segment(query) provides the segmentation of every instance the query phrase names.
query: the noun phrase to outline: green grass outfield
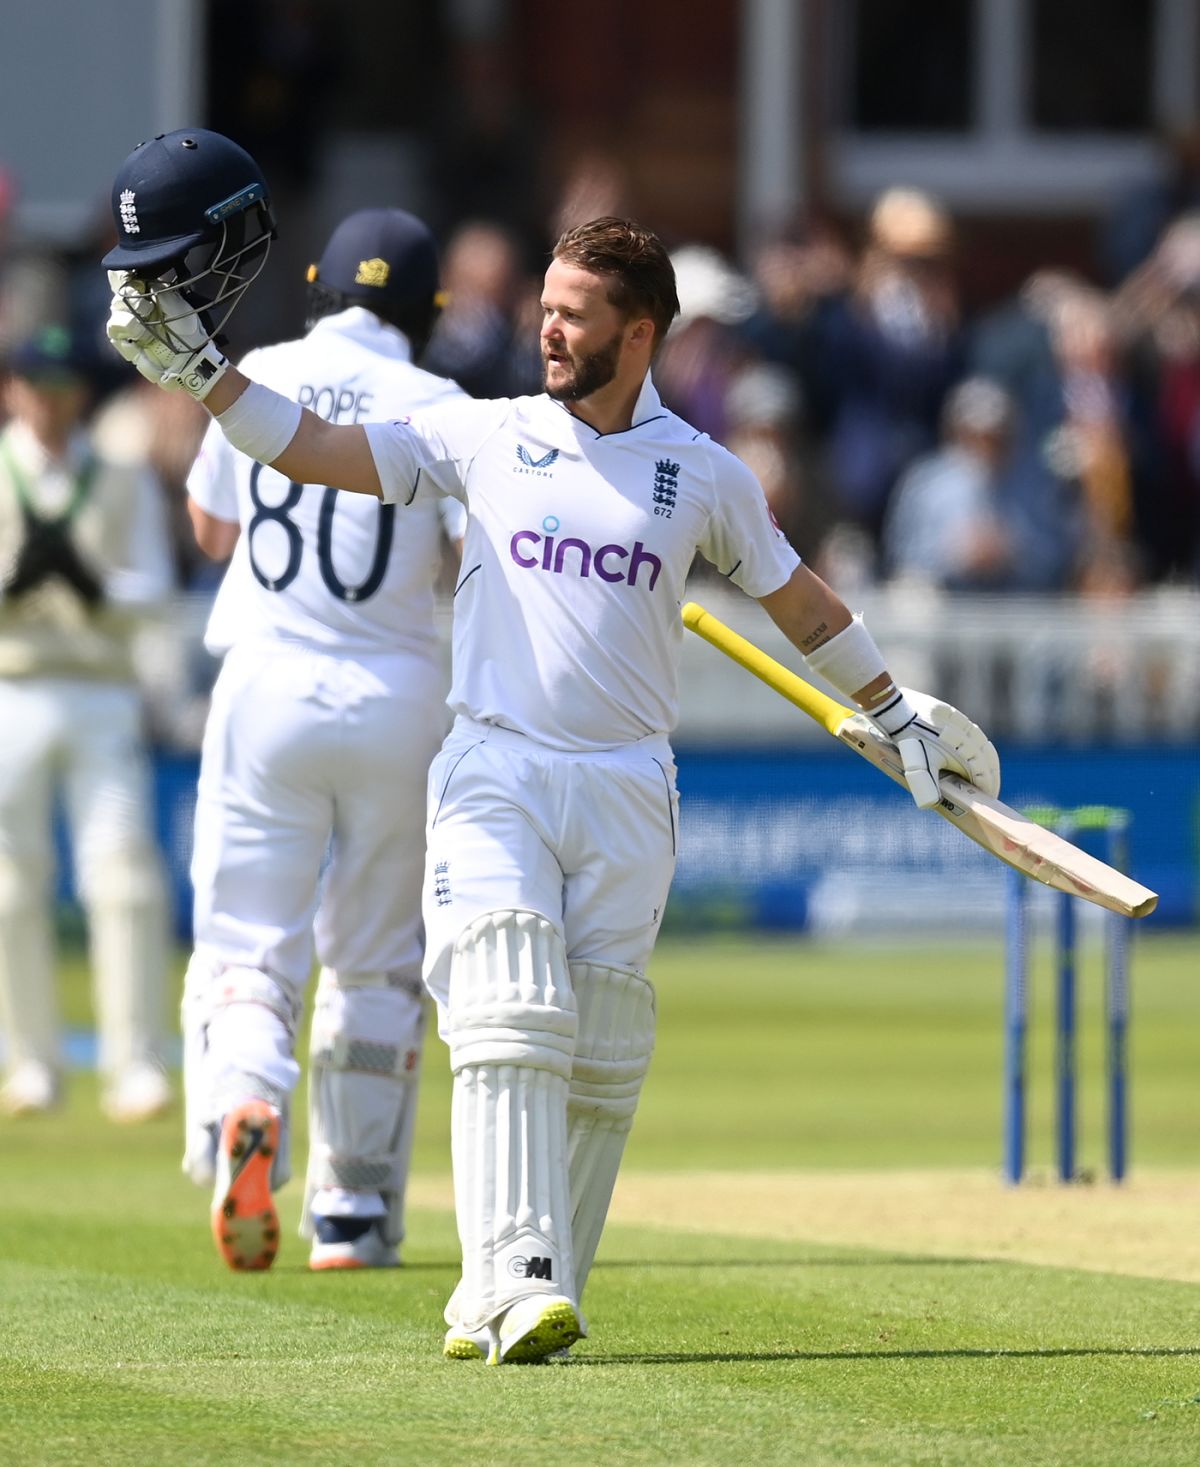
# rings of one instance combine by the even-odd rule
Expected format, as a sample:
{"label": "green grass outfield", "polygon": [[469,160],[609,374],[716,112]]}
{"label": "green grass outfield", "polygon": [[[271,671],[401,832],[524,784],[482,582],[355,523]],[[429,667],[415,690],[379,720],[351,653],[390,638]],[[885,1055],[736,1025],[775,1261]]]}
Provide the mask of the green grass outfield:
{"label": "green grass outfield", "polygon": [[[444,1051],[430,1041],[404,1268],[389,1274],[313,1275],[305,1271],[295,1182],[281,1194],[286,1242],[271,1274],[235,1277],[219,1265],[207,1234],[206,1199],[178,1175],[178,1117],[122,1130],[98,1118],[94,1076],[74,1074],[64,1112],[0,1127],[0,1462],[96,1467],[288,1464],[555,1464],[954,1467],[1194,1467],[1200,1459],[1200,937],[1152,936],[1134,948],[1133,1171],[1128,1186],[1050,1184],[1050,981],[1035,974],[1040,1024],[1032,1043],[1032,1184],[1015,1190],[1000,1184],[1001,954],[990,942],[967,949],[822,947],[798,942],[664,941],[652,972],[660,994],[660,1045],[585,1306],[593,1329],[568,1366],[492,1368],[440,1359],[440,1310],[457,1274],[449,1199]],[[1098,954],[1087,952],[1083,976],[1081,1164],[1102,1169]],[[68,1018],[85,1021],[85,982],[77,962],[66,976]]]}

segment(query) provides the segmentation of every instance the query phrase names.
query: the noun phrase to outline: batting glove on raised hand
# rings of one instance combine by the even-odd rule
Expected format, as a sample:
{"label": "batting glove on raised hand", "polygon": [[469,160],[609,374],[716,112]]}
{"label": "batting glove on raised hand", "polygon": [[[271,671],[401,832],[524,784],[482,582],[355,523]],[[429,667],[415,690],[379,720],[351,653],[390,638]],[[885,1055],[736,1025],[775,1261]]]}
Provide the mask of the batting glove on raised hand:
{"label": "batting glove on raised hand", "polygon": [[915,690],[898,688],[894,702],[871,715],[879,726],[895,742],[913,800],[921,808],[933,807],[940,799],[938,772],[946,770],[964,778],[992,797],[999,795],[1000,768],[997,750],[978,726],[953,706]]}
{"label": "batting glove on raised hand", "polygon": [[228,367],[228,361],[215,346],[200,317],[179,292],[153,282],[146,282],[125,271],[108,271],[113,294],[106,334],[115,349],[147,379],[168,390],[182,390],[201,401]]}

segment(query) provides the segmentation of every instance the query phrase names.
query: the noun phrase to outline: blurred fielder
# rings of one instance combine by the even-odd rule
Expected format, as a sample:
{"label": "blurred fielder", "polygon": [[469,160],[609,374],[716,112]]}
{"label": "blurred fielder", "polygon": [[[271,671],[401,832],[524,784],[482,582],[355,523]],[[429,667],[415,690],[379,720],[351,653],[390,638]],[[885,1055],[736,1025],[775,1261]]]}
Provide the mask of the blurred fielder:
{"label": "blurred fielder", "polygon": [[0,437],[0,1024],[6,1040],[7,1081],[0,1092],[0,1106],[11,1115],[49,1110],[61,1095],[60,1036],[55,986],[51,888],[53,873],[52,817],[55,799],[61,795],[70,828],[78,886],[87,917],[104,1111],[115,1121],[138,1121],[164,1110],[171,1096],[160,1061],[167,972],[167,919],[164,870],[152,830],[148,770],[142,740],[142,699],[134,677],[131,641],[139,623],[171,590],[172,566],[159,484],[147,470],[105,461],[83,426],[91,392],[78,348],[64,328],[47,327],[15,350],[5,395],[9,421]]}
{"label": "blurred fielder", "polygon": [[[289,1176],[288,1107],[298,1076],[295,1040],[315,949],[321,967],[311,1031],[309,1153],[302,1227],[314,1269],[390,1266],[398,1262],[424,1030],[420,902],[425,774],[448,725],[432,588],[442,560],[443,530],[459,542],[466,514],[455,500],[425,498],[403,534],[395,533],[396,509],[290,479],[234,451],[212,424],[188,480],[190,511],[200,548],[218,558],[234,555],[211,616],[206,645],[223,658],[202,748],[193,858],[195,951],[185,981],[185,1172],[214,1191],[212,1225],[218,1249],[232,1268],[269,1267],[278,1241],[272,1192]],[[309,276],[307,335],[250,353],[246,368],[331,420],[351,423],[459,399],[460,389],[413,366],[439,313],[438,262],[432,237],[420,221],[398,209],[355,212],[338,226]],[[219,273],[235,266],[220,252],[228,232],[205,223],[193,230],[195,198],[222,199],[259,175],[249,157],[217,134],[194,132],[145,145],[125,169],[145,233],[117,247],[122,262],[147,271],[167,268],[185,246]],[[257,222],[244,231],[242,269],[259,269],[272,228],[262,187]],[[176,222],[166,255],[156,228],[168,214]]]}
{"label": "blurred fielder", "polygon": [[110,339],[149,379],[204,399],[231,443],[291,477],[335,484],[413,510],[429,487],[445,486],[471,509],[454,612],[453,727],[429,774],[425,979],[436,998],[453,1071],[452,1154],[463,1275],[446,1309],[446,1355],[501,1363],[546,1359],[587,1333],[580,1305],[654,1042],[654,997],[645,974],[676,862],[677,804],[669,733],[676,720],[680,609],[688,569],[697,550],[763,606],[815,668],[896,738],[917,803],[937,801],[936,768],[949,767],[994,788],[999,781],[995,753],[978,727],[942,703],[895,688],[871,635],[824,583],[804,567],[772,522],[759,483],[742,463],[664,408],[649,376],[653,357],[678,308],[671,261],[656,236],[626,220],[605,217],[566,232],[555,247],[542,290],[544,395],[446,404],[397,423],[333,426],[227,366],[202,318],[172,282],[115,274]]}

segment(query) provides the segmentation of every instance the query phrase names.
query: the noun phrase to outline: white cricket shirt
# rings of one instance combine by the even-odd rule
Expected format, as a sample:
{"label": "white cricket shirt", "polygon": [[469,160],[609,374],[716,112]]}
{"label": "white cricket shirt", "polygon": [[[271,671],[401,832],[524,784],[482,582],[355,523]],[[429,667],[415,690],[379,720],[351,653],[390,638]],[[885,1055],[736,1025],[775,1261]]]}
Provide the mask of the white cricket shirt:
{"label": "white cricket shirt", "polygon": [[[215,421],[210,424],[187,482],[188,494],[209,514],[241,525],[239,541],[210,618],[205,643],[218,656],[240,639],[266,636],[355,653],[408,652],[434,655],[433,587],[441,562],[441,537],[462,538],[466,513],[454,499],[423,496],[404,515],[372,498],[313,485],[301,486],[232,449]],[[304,338],[251,351],[243,364],[249,374],[332,422],[355,423],[417,411],[437,403],[469,401],[456,384],[415,367],[406,338],[366,309],[354,307],[318,321]]]}
{"label": "white cricket shirt", "polygon": [[366,429],[386,501],[418,507],[430,475],[466,503],[469,519],[454,607],[454,671],[449,703],[453,711],[518,731],[554,749],[585,751],[608,749],[673,729],[677,720],[678,657],[683,631],[679,613],[689,569],[697,551],[752,597],[762,597],[785,584],[800,561],[774,522],[757,479],[737,458],[666,409],[647,376],[629,430],[602,435],[545,395],[487,401],[463,400]]}

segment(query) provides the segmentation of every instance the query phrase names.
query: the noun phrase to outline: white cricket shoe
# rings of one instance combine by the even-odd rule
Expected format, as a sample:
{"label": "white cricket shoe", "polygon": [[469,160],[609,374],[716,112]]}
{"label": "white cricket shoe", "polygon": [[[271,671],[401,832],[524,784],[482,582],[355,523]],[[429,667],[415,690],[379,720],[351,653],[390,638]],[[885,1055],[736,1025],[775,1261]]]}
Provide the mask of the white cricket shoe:
{"label": "white cricket shoe", "polygon": [[383,1218],[337,1217],[315,1216],[314,1221],[314,1235],[308,1266],[313,1271],[398,1267],[400,1262],[396,1246],[387,1242],[383,1234]]}
{"label": "white cricket shoe", "polygon": [[217,1150],[216,1174],[211,1213],[211,1226],[214,1240],[223,1259],[234,1271],[270,1269],[278,1249],[279,1224],[270,1186],[272,1163],[280,1144],[280,1112],[268,1102],[259,1098],[250,1098],[233,1107],[223,1118]]}
{"label": "white cricket shoe", "polygon": [[447,1329],[444,1340],[443,1354],[446,1358],[458,1360],[488,1360],[491,1354],[493,1343],[493,1330],[487,1324],[474,1331],[470,1331],[461,1325],[455,1323]]}
{"label": "white cricket shoe", "polygon": [[46,1112],[56,1107],[60,1099],[60,1089],[57,1075],[50,1067],[37,1060],[24,1060],[17,1065],[0,1091],[0,1109],[9,1116],[16,1117]]}
{"label": "white cricket shoe", "polygon": [[489,1357],[489,1364],[541,1362],[567,1349],[587,1334],[586,1326],[576,1305],[566,1296],[545,1295],[537,1294],[519,1300],[507,1310],[499,1324],[496,1358]]}
{"label": "white cricket shoe", "polygon": [[164,1072],[155,1063],[141,1062],[129,1066],[118,1075],[106,1089],[102,1099],[102,1109],[111,1121],[126,1124],[138,1123],[161,1115],[170,1107],[172,1100],[171,1088]]}
{"label": "white cricket shoe", "polygon": [[507,1363],[539,1363],[554,1359],[565,1359],[570,1346],[587,1335],[586,1325],[576,1305],[565,1296],[536,1294],[517,1301],[499,1319],[472,1332],[459,1325],[451,1325],[446,1334],[443,1349],[444,1356],[453,1359],[484,1359],[492,1366]]}

